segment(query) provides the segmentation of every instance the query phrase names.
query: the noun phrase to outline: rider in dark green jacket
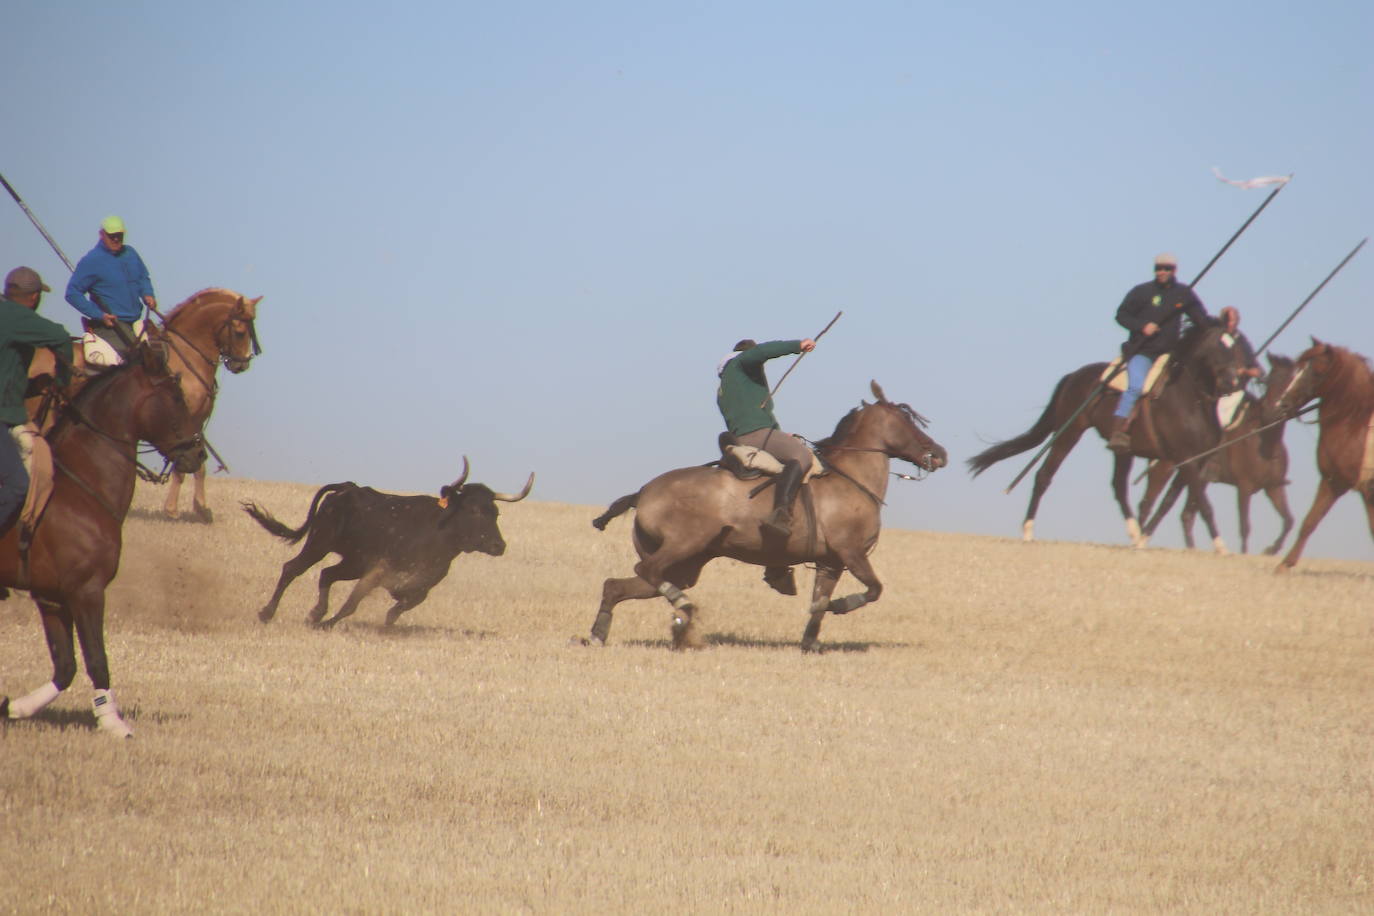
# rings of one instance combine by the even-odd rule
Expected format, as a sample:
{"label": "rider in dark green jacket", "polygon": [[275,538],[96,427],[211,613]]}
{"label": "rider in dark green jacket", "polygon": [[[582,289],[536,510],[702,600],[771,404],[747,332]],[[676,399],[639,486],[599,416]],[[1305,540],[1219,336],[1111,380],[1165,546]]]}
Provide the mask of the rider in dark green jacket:
{"label": "rider in dark green jacket", "polygon": [[11,271],[5,279],[4,298],[0,300],[0,428],[0,502],[0,529],[11,520],[22,506],[29,483],[28,475],[11,432],[12,427],[23,425],[28,419],[24,403],[29,365],[36,347],[53,347],[64,362],[59,362],[59,376],[64,378],[73,358],[72,342],[68,330],[62,325],[37,315],[36,311],[43,292],[50,291],[37,272],[27,267],[19,267]]}
{"label": "rider in dark green jacket", "polygon": [[815,348],[815,340],[803,339],[756,344],[753,340],[742,340],[735,347],[736,355],[727,358],[718,369],[720,380],[717,396],[717,403],[729,431],[740,444],[759,448],[773,455],[783,463],[783,469],[775,484],[775,503],[773,512],[763,526],[787,538],[791,532],[791,503],[800,487],[804,472],[812,460],[810,449],[802,440],[781,430],[772,411],[773,405],[763,363],[779,356],[808,352]]}

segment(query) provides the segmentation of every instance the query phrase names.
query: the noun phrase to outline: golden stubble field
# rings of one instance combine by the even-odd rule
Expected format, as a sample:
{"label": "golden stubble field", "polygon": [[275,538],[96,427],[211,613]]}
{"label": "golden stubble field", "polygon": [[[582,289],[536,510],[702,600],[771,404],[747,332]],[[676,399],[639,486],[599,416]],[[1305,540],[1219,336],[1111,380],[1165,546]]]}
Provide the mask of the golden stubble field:
{"label": "golden stubble field", "polygon": [[[305,627],[316,572],[297,580],[271,626],[255,618],[291,548],[268,536],[235,507],[245,497],[298,525],[314,488],[234,479],[212,481],[215,524],[169,523],[152,516],[162,491],[142,488],[127,526],[124,566],[109,593],[108,631],[115,692],[137,736],[122,743],[94,731],[86,674],[44,714],[0,731],[0,846],[4,911],[931,912],[1371,912],[1374,896],[1374,566],[1306,558],[1292,576],[1272,576],[1273,559],[888,530],[874,558],[887,589],[880,603],[825,623],[823,656],[798,651],[805,599],[774,595],[751,568],[717,560],[695,590],[708,649],[671,653],[665,601],[622,604],[605,650],[568,646],[592,624],[602,579],[631,565],[627,519],[598,534],[588,523],[600,508],[528,501],[502,507],[506,557],[463,556],[429,600],[386,631],[382,593],[332,633]],[[0,692],[18,696],[51,677],[33,605],[17,596],[0,605]]]}

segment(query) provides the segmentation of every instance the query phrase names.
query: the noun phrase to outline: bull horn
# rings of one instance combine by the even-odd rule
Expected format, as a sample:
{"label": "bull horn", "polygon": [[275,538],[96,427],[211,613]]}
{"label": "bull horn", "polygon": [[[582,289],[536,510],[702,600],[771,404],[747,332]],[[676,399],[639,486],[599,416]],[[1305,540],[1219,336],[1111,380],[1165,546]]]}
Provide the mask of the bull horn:
{"label": "bull horn", "polygon": [[456,480],[447,488],[451,491],[455,491],[462,487],[469,475],[469,463],[467,458],[463,455],[464,467],[461,476]]}
{"label": "bull horn", "polygon": [[873,394],[880,403],[887,402],[883,391],[881,387],[875,380],[871,380],[871,389]]}
{"label": "bull horn", "polygon": [[501,501],[517,502],[525,498],[531,491],[535,477],[532,471],[524,487],[520,493],[514,495],[503,493],[493,493],[493,499]]}

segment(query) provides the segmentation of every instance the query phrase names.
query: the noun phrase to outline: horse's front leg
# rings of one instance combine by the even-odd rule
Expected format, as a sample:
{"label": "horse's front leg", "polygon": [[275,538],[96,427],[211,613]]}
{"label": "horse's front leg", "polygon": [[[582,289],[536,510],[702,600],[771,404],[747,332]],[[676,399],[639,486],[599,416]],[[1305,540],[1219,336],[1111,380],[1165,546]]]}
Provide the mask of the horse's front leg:
{"label": "horse's front leg", "polygon": [[832,594],[842,570],[821,566],[817,566],[810,609],[810,616],[804,632],[801,646],[803,651],[810,652],[817,651],[816,644],[823,619],[830,607]]}
{"label": "horse's front leg", "polygon": [[76,672],[75,647],[73,639],[73,619],[62,604],[42,599],[35,599],[40,615],[53,666],[53,676],[50,682],[42,685],[24,696],[8,702],[3,712],[8,718],[15,719],[31,717],[47,706],[73,682]]}
{"label": "horse's front leg", "polygon": [[1213,508],[1206,494],[1207,484],[1199,467],[1194,463],[1183,467],[1180,472],[1185,476],[1189,495],[1187,501],[1196,505],[1211,536],[1215,552],[1221,555],[1228,555],[1229,551],[1224,543],[1215,520]]}
{"label": "horse's front leg", "polygon": [[67,601],[80,641],[87,672],[96,690],[93,704],[98,728],[116,737],[123,738],[132,737],[132,731],[122,717],[110,688],[110,678],[104,638],[104,587],[90,586]]}
{"label": "horse's front leg", "polygon": [[201,521],[208,523],[213,522],[213,514],[209,507],[206,492],[206,467],[204,463],[194,472],[193,481],[193,511]]}
{"label": "horse's front leg", "polygon": [[[1345,493],[1348,487],[1334,485],[1327,477],[1321,477],[1312,504],[1302,523],[1295,543],[1275,570],[1276,573],[1286,573],[1295,566],[1302,553],[1307,541],[1317,526],[1337,499]],[[1374,534],[1374,519],[1371,519],[1371,533]]]}
{"label": "horse's front leg", "polygon": [[179,515],[178,503],[180,489],[185,476],[183,472],[173,470],[169,480],[167,497],[164,502],[163,512],[166,517],[176,519]]}

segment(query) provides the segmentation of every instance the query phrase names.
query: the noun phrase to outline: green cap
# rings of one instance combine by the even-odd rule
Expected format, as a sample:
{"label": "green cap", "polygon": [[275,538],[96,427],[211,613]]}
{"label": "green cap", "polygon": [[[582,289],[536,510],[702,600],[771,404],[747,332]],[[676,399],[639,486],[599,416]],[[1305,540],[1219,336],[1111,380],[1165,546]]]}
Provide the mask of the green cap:
{"label": "green cap", "polygon": [[119,216],[111,215],[104,218],[101,223],[101,230],[108,234],[120,233],[125,232],[125,226],[123,221]]}

